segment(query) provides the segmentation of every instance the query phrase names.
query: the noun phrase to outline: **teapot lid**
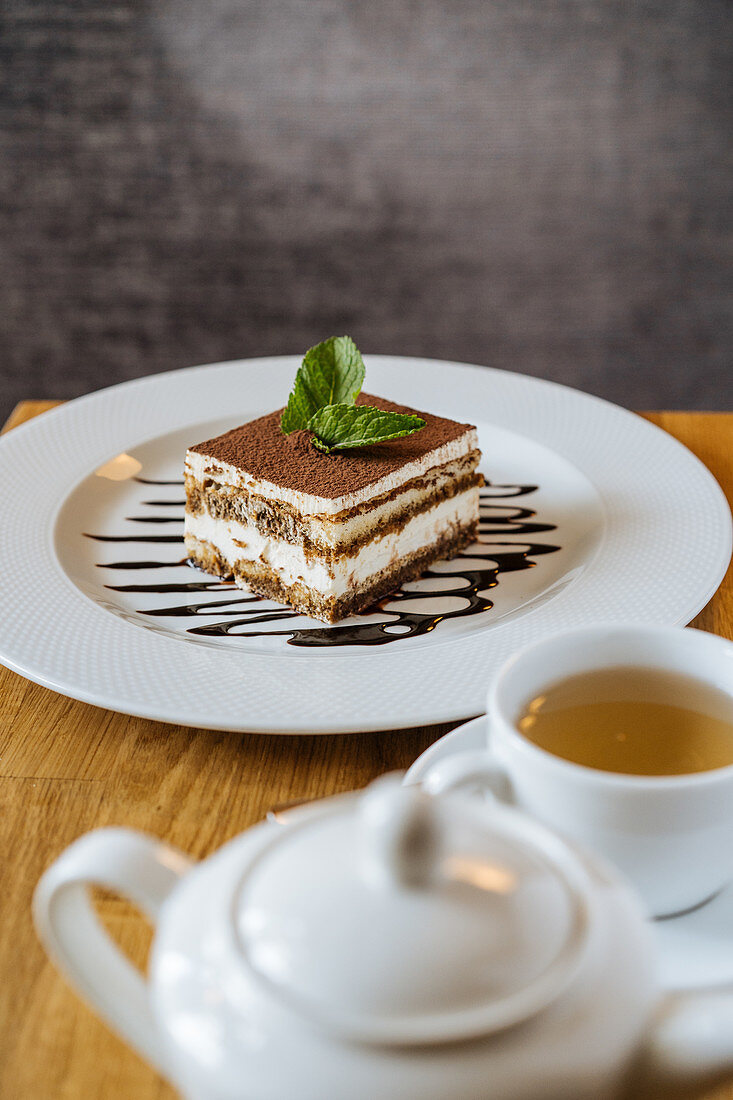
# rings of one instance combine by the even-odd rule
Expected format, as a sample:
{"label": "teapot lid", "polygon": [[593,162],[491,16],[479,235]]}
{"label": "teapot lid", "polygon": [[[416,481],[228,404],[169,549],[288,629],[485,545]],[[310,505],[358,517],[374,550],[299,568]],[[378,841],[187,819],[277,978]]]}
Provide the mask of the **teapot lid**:
{"label": "teapot lid", "polygon": [[465,794],[432,795],[416,787],[403,787],[397,776],[385,776],[361,793],[329,799],[279,830],[250,863],[235,895],[233,915],[238,954],[254,978],[290,1008],[338,1033],[365,1042],[409,1044],[456,1040],[488,1034],[530,1018],[555,1000],[573,980],[583,961],[591,929],[592,885],[579,859],[559,837],[512,809]]}

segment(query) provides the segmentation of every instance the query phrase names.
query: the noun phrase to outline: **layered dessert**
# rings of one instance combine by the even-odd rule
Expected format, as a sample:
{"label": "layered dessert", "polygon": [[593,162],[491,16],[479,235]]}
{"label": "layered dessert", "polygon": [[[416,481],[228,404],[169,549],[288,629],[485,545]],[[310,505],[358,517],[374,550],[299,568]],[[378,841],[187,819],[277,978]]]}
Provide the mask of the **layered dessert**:
{"label": "layered dessert", "polygon": [[[185,465],[186,502],[185,541],[189,559],[207,572],[228,578],[262,596],[286,604],[305,615],[332,623],[365,609],[405,582],[415,579],[433,562],[450,557],[477,537],[481,475],[476,471],[480,457],[475,426],[407,408],[375,396],[360,393],[347,404],[328,404],[324,413],[337,409],[347,427],[329,437],[325,426],[319,429],[331,450],[313,434],[324,420],[314,415],[307,428],[285,429],[285,410],[278,410],[188,449]],[[400,438],[383,435],[377,443],[362,445],[351,424],[363,415],[375,424],[418,423]]]}

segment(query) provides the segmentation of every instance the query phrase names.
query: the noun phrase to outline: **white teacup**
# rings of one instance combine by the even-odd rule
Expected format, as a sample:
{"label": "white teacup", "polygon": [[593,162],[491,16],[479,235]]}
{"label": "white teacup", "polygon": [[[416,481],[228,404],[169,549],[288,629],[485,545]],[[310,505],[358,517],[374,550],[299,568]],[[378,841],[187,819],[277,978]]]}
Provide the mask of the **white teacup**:
{"label": "white teacup", "polygon": [[434,764],[424,782],[433,791],[478,783],[558,831],[605,856],[628,876],[655,917],[682,913],[708,900],[733,879],[733,765],[691,774],[655,777],[607,772],[573,763],[539,748],[519,731],[517,723],[530,700],[561,680],[595,670],[636,666],[690,677],[730,694],[733,711],[733,644],[713,635],[692,629],[609,625],[578,629],[548,638],[518,653],[505,664],[489,688],[487,708],[488,748],[459,754]]}

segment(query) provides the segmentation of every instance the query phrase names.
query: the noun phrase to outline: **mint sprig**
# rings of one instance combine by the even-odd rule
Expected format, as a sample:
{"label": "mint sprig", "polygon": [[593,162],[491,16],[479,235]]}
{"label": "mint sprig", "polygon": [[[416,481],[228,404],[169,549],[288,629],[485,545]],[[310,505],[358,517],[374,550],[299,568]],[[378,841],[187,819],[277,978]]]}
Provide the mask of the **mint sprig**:
{"label": "mint sprig", "polygon": [[361,355],[350,336],[339,336],[330,338],[308,350],[297,373],[293,389],[281,418],[281,429],[285,435],[307,427],[312,416],[323,407],[343,403],[352,406],[362,387],[365,370]]}
{"label": "mint sprig", "polygon": [[416,415],[391,412],[364,405],[360,406],[338,403],[320,408],[310,419],[307,426],[314,434],[313,445],[324,453],[339,450],[372,445],[410,435],[424,427],[425,421]]}
{"label": "mint sprig", "polygon": [[389,412],[370,406],[355,404],[364,380],[365,369],[361,355],[350,336],[332,337],[310,349],[306,354],[296,376],[293,388],[281,417],[281,430],[285,435],[300,429],[313,431],[313,445],[322,452],[372,445],[412,434],[424,427],[425,421],[417,415]]}

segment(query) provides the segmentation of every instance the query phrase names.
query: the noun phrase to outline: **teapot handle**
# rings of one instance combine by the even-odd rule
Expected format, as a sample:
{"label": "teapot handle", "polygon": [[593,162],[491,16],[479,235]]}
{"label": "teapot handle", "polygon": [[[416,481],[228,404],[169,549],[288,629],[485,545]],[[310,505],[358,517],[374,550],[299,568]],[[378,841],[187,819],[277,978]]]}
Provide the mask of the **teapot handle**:
{"label": "teapot handle", "polygon": [[83,998],[98,1011],[105,1021],[161,1073],[166,1074],[167,1068],[157,1026],[151,1009],[147,982],[116,946],[101,926],[90,901],[87,886],[94,885],[110,889],[129,897],[154,923],[164,901],[192,864],[181,852],[141,833],[125,829],[99,829],[78,839],[47,869],[36,889],[33,902],[34,919],[38,935],[51,957]]}

